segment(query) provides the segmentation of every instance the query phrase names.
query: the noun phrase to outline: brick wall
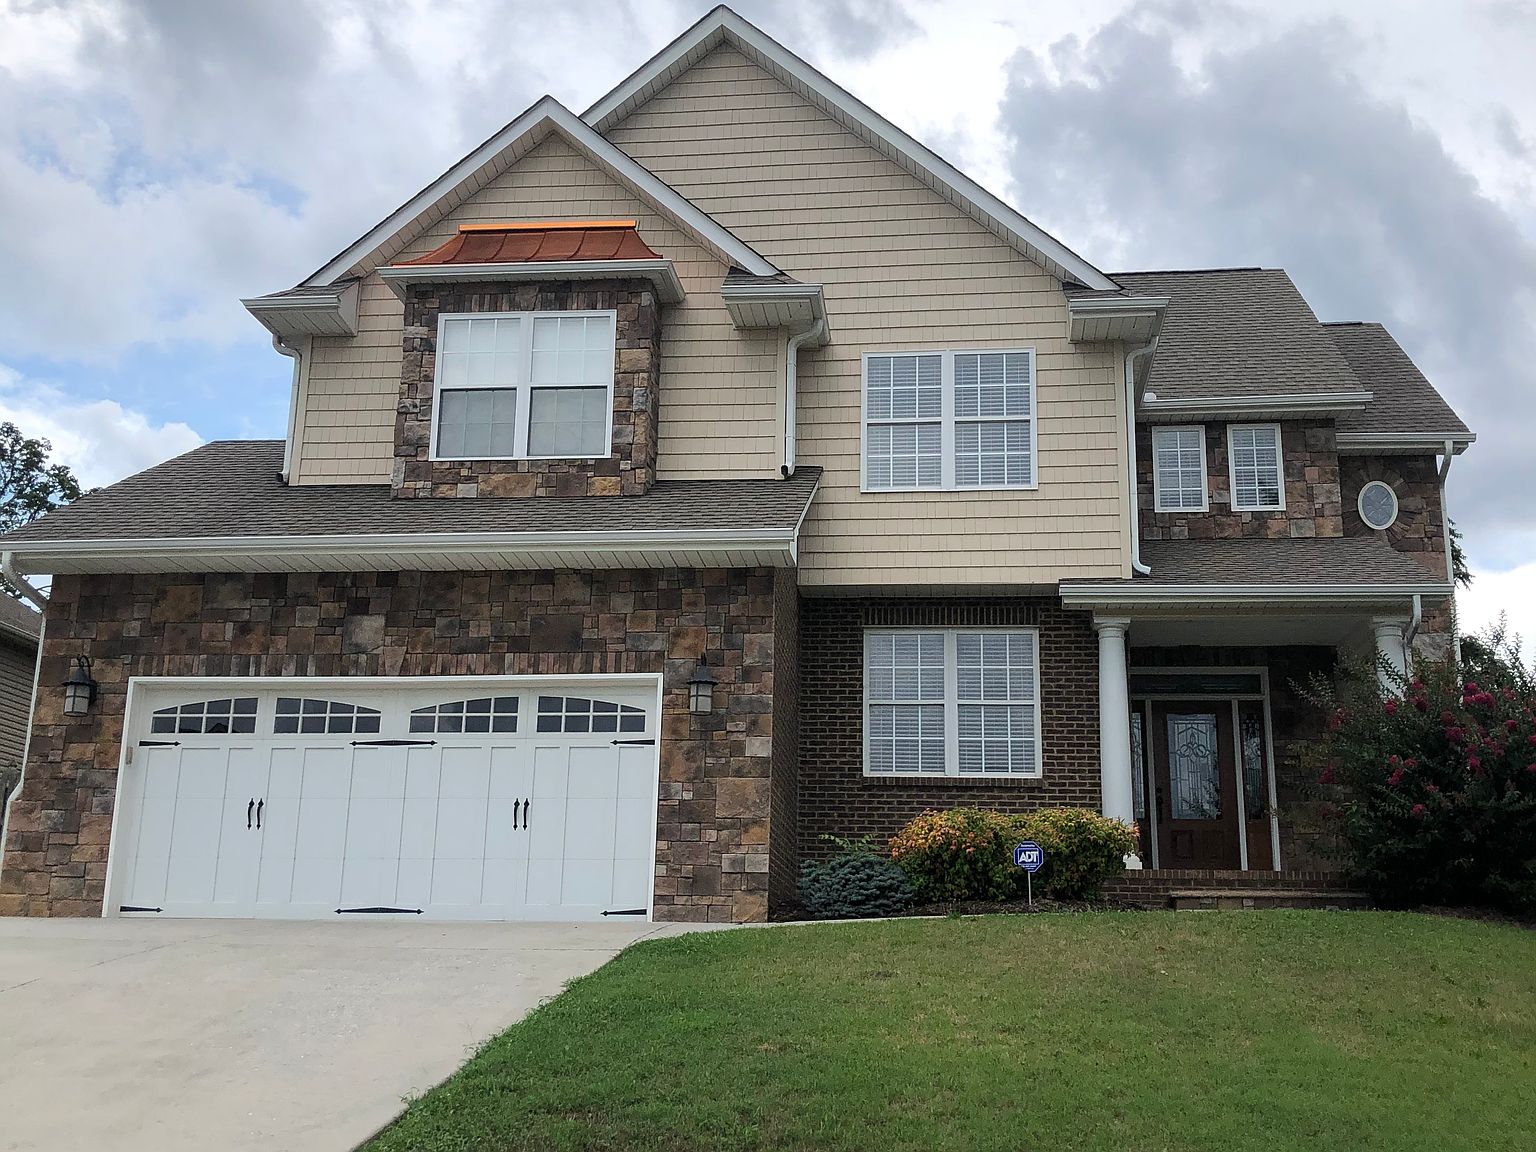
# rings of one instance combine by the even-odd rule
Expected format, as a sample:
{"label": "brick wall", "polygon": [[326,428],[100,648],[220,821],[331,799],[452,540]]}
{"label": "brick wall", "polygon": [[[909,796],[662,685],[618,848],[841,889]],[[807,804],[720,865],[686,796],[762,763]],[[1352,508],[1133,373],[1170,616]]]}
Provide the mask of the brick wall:
{"label": "brick wall", "polygon": [[800,716],[800,652],[799,639],[800,599],[794,572],[783,568],[776,573],[773,648],[775,674],[770,812],[769,873],[769,901],[772,908],[794,903],[798,889],[798,739]]}
{"label": "brick wall", "polygon": [[[1097,642],[1089,614],[1064,610],[1055,599],[960,600],[807,599],[801,601],[801,696],[799,750],[799,847],[802,858],[827,855],[823,834],[855,838],[867,834],[886,839],[923,810],[966,805],[1014,811],[1059,804],[1100,809],[1101,797],[1098,745]],[[870,778],[863,775],[863,634],[866,627],[911,626],[951,627],[966,626],[1037,626],[1040,630],[1040,671],[1044,772],[1041,780],[993,781]]]}
{"label": "brick wall", "polygon": [[[43,685],[60,684],[77,654],[90,656],[101,695],[87,717],[65,718],[60,690],[40,692],[23,788],[12,804],[0,880],[0,914],[95,916],[101,911],[127,681],[130,676],[375,676],[618,673],[664,673],[656,915],[665,920],[755,920],[766,916],[774,726],[775,573],[772,569],[571,573],[362,573],[358,574],[61,576],[54,583],[41,671]],[[702,652],[719,681],[713,714],[696,718],[689,713],[686,680]]]}
{"label": "brick wall", "polygon": [[1205,424],[1208,512],[1155,512],[1150,426],[1137,426],[1137,454],[1141,536],[1148,540],[1255,538],[1337,537],[1344,534],[1339,460],[1332,421],[1281,421],[1282,460],[1285,488],[1285,510],[1270,512],[1233,512],[1231,503],[1227,423]]}
{"label": "brick wall", "polygon": [[[413,287],[406,302],[402,342],[402,375],[396,427],[396,457],[393,486],[396,497],[555,496],[643,495],[655,480],[661,314],[652,288],[644,281],[597,281],[580,283],[433,285]],[[510,460],[432,461],[430,457],[438,321],[440,314],[521,311],[571,311],[616,310],[616,358],[611,455],[599,460]]]}

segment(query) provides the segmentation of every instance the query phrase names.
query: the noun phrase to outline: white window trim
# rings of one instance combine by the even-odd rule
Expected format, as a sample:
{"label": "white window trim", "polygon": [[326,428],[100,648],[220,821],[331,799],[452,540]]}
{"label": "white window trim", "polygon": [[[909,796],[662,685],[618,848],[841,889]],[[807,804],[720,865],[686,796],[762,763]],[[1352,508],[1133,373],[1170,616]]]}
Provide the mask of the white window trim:
{"label": "white window trim", "polygon": [[[1284,511],[1286,507],[1285,472],[1282,427],[1277,423],[1258,423],[1254,424],[1230,424],[1227,429],[1227,446],[1229,477],[1229,496],[1232,512],[1253,512]],[[1236,468],[1232,434],[1238,430],[1257,429],[1272,428],[1275,434],[1278,502],[1274,504],[1245,506],[1237,504],[1237,493]]]}
{"label": "white window trim", "polygon": [[[1400,500],[1394,487],[1385,481],[1379,480],[1369,480],[1361,488],[1357,496],[1357,511],[1363,525],[1371,531],[1385,531],[1394,526],[1401,513],[1401,507]],[[1366,492],[1370,490],[1373,485],[1378,485],[1384,488],[1391,494],[1393,502],[1392,515],[1386,524],[1378,526],[1371,523],[1366,517],[1364,509],[1364,500]]]}
{"label": "white window trim", "polygon": [[[1204,425],[1179,425],[1175,426],[1153,426],[1151,430],[1151,461],[1153,473],[1154,511],[1158,513],[1209,512],[1209,470],[1207,452],[1206,430]],[[1198,508],[1176,507],[1164,507],[1162,503],[1163,490],[1160,480],[1157,453],[1157,433],[1161,432],[1195,432],[1199,435],[1201,455],[1201,503]]]}
{"label": "white window trim", "polygon": [[[1034,346],[1010,347],[967,347],[952,348],[885,349],[862,353],[860,385],[860,491],[872,494],[901,494],[919,492],[940,492],[1033,491],[1039,488],[1038,424],[1039,418],[1038,359]],[[1026,484],[958,485],[955,481],[955,430],[957,423],[986,423],[991,419],[956,418],[954,400],[954,356],[976,354],[1002,353],[1027,354],[1030,359],[1030,482]],[[927,485],[892,487],[872,487],[868,480],[868,380],[869,362],[872,357],[903,356],[939,355],[941,359],[941,412],[938,418],[926,417],[880,419],[879,423],[896,425],[934,423],[940,425],[942,478],[939,486]]]}
{"label": "white window trim", "polygon": [[[864,640],[861,647],[862,673],[862,776],[873,780],[911,782],[952,782],[957,780],[1004,784],[1011,782],[1036,781],[1043,777],[1043,751],[1044,741],[1041,699],[1043,695],[1042,656],[1039,628],[1033,626],[993,627],[872,627],[864,629]],[[1033,706],[1035,731],[1035,762],[1032,771],[1019,773],[961,774],[959,770],[959,723],[957,635],[1029,633],[1033,636],[1035,688]],[[869,639],[894,634],[941,634],[944,638],[944,701],[945,773],[879,773],[870,771],[870,740]]]}
{"label": "white window trim", "polygon": [[[437,371],[442,359],[434,355],[433,399],[430,435],[430,459],[434,461],[493,460],[597,460],[610,458],[613,450],[613,416],[617,349],[617,311],[612,309],[574,311],[442,312],[438,316],[436,349],[442,349],[445,321],[518,318],[519,324],[518,374],[514,385],[443,386]],[[528,438],[530,430],[532,342],[535,319],[548,317],[575,318],[606,317],[610,320],[615,344],[614,354],[615,366],[606,379],[606,413],[605,451],[597,455],[569,456],[531,454],[528,450]],[[477,457],[444,456],[439,453],[438,442],[441,392],[447,391],[506,390],[514,388],[516,406],[514,435],[517,451],[512,454]],[[597,385],[561,385],[547,384],[539,387],[597,387]]]}

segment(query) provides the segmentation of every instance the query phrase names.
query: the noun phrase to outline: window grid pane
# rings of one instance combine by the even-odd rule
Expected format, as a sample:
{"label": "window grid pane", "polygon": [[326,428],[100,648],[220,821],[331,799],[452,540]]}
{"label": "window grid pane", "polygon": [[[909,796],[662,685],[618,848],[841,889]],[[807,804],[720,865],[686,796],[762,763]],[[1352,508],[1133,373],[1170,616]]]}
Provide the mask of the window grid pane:
{"label": "window grid pane", "polygon": [[325,699],[280,697],[276,702],[276,713],[273,731],[278,734],[377,734],[380,730],[381,712],[374,708]]}
{"label": "window grid pane", "polygon": [[935,422],[919,424],[894,424],[872,425],[868,428],[866,474],[868,486],[872,488],[894,488],[939,487],[942,482],[942,426]]}
{"label": "window grid pane", "polygon": [[516,451],[516,389],[453,389],[440,392],[439,405],[437,456],[442,458],[471,459],[513,456]]}
{"label": "window grid pane", "polygon": [[1206,483],[1203,429],[1155,429],[1153,433],[1153,461],[1156,472],[1156,511],[1202,510],[1206,503]]}
{"label": "window grid pane", "polygon": [[943,633],[895,632],[866,635],[866,678],[869,697],[869,772],[880,774],[945,774],[944,700],[945,696],[945,637]]}
{"label": "window grid pane", "polygon": [[1281,500],[1280,454],[1277,430],[1270,426],[1234,426],[1229,430],[1233,483],[1232,501],[1234,510],[1259,510],[1278,507]]}
{"label": "window grid pane", "polygon": [[1033,774],[1037,762],[1037,738],[1034,703],[1037,689],[1035,640],[1033,633],[959,633],[956,637],[956,666],[959,774]]}
{"label": "window grid pane", "polygon": [[535,387],[531,393],[530,402],[528,451],[531,456],[556,456],[571,457],[604,455],[607,442],[608,416],[608,393],[606,387]]}
{"label": "window grid pane", "polygon": [[957,424],[955,432],[955,477],[957,486],[1026,486],[1032,481],[1032,458],[1030,421],[1026,421],[995,421]]}

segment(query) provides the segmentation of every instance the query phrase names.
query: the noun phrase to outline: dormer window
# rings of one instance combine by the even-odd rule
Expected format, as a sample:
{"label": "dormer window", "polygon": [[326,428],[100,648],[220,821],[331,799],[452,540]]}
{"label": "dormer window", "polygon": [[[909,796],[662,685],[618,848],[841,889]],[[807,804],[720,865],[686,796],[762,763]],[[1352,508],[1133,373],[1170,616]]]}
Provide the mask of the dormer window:
{"label": "dormer window", "polygon": [[432,459],[477,460],[547,458],[580,459],[604,458],[610,454],[615,364],[615,315],[614,311],[442,314],[438,326]]}

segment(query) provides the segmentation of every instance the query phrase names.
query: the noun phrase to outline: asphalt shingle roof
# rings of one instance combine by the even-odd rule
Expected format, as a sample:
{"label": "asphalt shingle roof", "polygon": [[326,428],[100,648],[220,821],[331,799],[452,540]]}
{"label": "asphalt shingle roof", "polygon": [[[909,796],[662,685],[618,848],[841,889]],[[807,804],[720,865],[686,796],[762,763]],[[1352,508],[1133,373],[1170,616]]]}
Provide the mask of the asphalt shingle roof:
{"label": "asphalt shingle roof", "polygon": [[28,636],[35,642],[41,634],[42,615],[10,595],[0,593],[0,628],[13,635],[24,634]]}
{"label": "asphalt shingle roof", "polygon": [[392,499],[389,485],[284,485],[279,478],[284,445],[281,441],[216,441],[95,492],[1,538],[8,547],[65,540],[149,539],[468,532],[615,531],[793,528],[800,522],[820,476],[820,468],[800,467],[790,479],[658,481],[646,496],[447,499]]}
{"label": "asphalt shingle roof", "polygon": [[1143,541],[1141,558],[1151,568],[1152,576],[1134,578],[1138,586],[1306,584],[1360,585],[1365,586],[1442,583],[1444,579],[1409,554],[1397,552],[1384,541],[1372,536],[1270,540],[1245,538],[1218,540]]}
{"label": "asphalt shingle roof", "polygon": [[1341,431],[1366,433],[1414,431],[1469,434],[1469,430],[1386,329],[1376,323],[1330,323],[1323,326],[1363,386],[1373,393],[1373,399],[1363,412],[1341,414],[1337,424]]}

